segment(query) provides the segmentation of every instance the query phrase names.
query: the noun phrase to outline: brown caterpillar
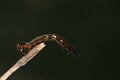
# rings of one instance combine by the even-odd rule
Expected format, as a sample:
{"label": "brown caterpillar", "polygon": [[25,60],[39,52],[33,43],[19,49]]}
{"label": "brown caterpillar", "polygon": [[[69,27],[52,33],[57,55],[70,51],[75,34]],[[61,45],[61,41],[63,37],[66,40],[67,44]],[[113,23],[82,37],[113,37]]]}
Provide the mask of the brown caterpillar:
{"label": "brown caterpillar", "polygon": [[60,35],[54,34],[44,34],[42,35],[37,37],[31,41],[27,43],[28,42],[18,42],[16,45],[17,49],[20,53],[24,54],[33,48],[37,45],[41,43],[46,43],[44,42],[52,41],[56,42],[60,45],[67,50],[72,54],[75,55],[79,55],[79,52],[69,43],[62,37]]}

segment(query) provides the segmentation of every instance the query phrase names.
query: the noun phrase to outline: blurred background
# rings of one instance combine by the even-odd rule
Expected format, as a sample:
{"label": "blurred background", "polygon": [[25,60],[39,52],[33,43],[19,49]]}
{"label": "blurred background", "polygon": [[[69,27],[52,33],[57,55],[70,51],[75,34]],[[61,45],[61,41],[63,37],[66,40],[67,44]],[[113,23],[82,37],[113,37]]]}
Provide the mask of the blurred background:
{"label": "blurred background", "polygon": [[62,36],[74,46],[77,48],[80,53],[80,56],[76,56],[68,55],[68,52],[53,42],[48,42],[46,47],[33,59],[23,67],[18,70],[7,79],[10,80],[111,80],[120,80],[120,68],[119,64],[120,62],[119,57],[120,49],[119,51],[120,45],[120,41],[119,37],[120,29],[118,25],[119,19],[120,19],[119,14],[118,2],[109,0],[54,0],[5,0],[0,2],[0,55],[0,75],[6,72],[16,61],[20,59],[23,55],[17,52],[15,44],[20,41],[28,42],[40,35],[47,33],[54,33],[58,34]]}

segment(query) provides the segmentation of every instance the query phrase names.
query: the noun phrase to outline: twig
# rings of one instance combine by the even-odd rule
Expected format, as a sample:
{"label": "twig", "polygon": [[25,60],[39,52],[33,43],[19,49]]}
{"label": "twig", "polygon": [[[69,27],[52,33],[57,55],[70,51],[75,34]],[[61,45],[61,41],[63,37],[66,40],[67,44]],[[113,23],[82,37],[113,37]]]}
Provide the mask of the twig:
{"label": "twig", "polygon": [[9,70],[0,77],[0,80],[5,80],[13,73],[18,69],[23,66],[28,62],[36,55],[40,52],[38,51],[41,51],[46,45],[43,43],[42,43],[38,45],[27,53],[27,54],[17,61]]}

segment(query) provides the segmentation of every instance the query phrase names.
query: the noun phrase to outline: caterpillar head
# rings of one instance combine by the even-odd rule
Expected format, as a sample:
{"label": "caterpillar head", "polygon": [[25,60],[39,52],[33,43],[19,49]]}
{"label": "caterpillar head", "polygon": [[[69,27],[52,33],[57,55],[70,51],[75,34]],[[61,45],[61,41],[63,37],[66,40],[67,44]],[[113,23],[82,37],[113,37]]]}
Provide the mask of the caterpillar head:
{"label": "caterpillar head", "polygon": [[16,47],[19,53],[24,54],[29,51],[29,46],[27,42],[18,42],[16,45]]}

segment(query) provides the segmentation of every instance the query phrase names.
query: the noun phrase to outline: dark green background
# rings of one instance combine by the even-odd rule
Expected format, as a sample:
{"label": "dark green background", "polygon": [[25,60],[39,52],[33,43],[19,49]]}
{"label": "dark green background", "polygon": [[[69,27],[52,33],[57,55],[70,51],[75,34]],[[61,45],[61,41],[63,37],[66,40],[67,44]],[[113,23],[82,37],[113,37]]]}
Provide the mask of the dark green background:
{"label": "dark green background", "polygon": [[12,75],[7,80],[111,80],[120,80],[119,73],[120,73],[119,64],[120,62],[119,57],[120,49],[119,45],[120,41],[119,36],[120,30],[118,24],[120,17],[118,16],[119,14],[118,2],[114,1],[106,0],[9,0],[0,1],[0,75],[7,71],[16,61],[22,57],[22,55],[18,53],[16,49],[15,44],[20,41],[26,41],[28,42],[37,36],[47,33],[57,33],[65,38],[80,51],[80,56],[72,56],[67,55],[67,51],[57,45],[56,43],[50,42],[47,45],[37,56],[26,65],[18,70]]}

